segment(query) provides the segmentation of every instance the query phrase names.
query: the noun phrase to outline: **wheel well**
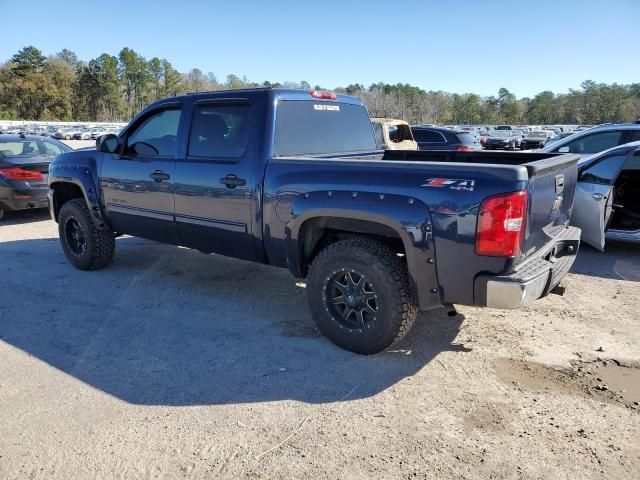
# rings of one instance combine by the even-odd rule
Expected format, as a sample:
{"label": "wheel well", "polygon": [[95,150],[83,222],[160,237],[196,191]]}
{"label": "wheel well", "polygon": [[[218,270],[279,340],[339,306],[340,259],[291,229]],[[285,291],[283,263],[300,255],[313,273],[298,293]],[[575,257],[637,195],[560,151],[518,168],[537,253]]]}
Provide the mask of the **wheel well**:
{"label": "wheel well", "polygon": [[306,221],[300,229],[298,238],[299,256],[299,270],[302,277],[307,275],[309,267],[318,253],[328,246],[342,240],[355,237],[365,237],[377,239],[399,253],[405,254],[405,247],[399,234],[392,228],[386,225],[370,221],[344,218],[318,217]]}
{"label": "wheel well", "polygon": [[79,186],[72,183],[60,182],[56,182],[51,185],[51,187],[54,191],[53,200],[53,207],[56,221],[63,204],[72,199],[77,198],[84,198],[83,193]]}

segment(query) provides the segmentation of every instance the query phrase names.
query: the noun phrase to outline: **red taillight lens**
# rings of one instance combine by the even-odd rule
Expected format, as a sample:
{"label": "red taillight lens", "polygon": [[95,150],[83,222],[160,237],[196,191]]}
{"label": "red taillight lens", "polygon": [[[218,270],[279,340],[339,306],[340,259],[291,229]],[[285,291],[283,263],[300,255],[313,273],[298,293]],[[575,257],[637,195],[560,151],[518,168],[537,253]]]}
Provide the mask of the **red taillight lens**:
{"label": "red taillight lens", "polygon": [[472,152],[476,150],[472,147],[464,145],[461,145],[456,148],[457,151]]}
{"label": "red taillight lens", "polygon": [[336,99],[337,95],[333,92],[325,91],[321,91],[311,90],[309,94],[315,98],[322,99]]}
{"label": "red taillight lens", "polygon": [[478,255],[508,257],[519,255],[521,251],[521,243],[525,228],[527,204],[527,191],[519,191],[506,194],[489,197],[481,203],[478,215],[475,250]]}
{"label": "red taillight lens", "polygon": [[24,170],[20,168],[14,167],[15,168],[0,169],[0,175],[10,180],[27,181],[40,181],[44,179],[44,175],[42,173],[35,171]]}

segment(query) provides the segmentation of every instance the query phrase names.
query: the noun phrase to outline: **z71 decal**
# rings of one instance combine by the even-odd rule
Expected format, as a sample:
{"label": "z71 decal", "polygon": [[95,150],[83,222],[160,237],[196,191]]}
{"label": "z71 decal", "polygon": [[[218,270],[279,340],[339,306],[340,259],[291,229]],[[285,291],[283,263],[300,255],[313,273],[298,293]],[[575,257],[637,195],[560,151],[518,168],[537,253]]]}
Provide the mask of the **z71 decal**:
{"label": "z71 decal", "polygon": [[464,179],[434,178],[430,178],[421,186],[425,187],[444,188],[455,190],[459,190],[474,191],[475,181],[476,180]]}

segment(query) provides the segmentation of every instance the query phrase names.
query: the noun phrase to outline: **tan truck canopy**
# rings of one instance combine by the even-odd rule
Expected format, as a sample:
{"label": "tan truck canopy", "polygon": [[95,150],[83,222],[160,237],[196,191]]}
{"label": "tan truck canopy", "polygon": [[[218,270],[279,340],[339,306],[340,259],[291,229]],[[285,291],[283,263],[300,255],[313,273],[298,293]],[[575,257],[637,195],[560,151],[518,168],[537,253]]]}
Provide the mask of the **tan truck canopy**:
{"label": "tan truck canopy", "polygon": [[418,150],[418,146],[413,137],[409,124],[405,121],[396,119],[380,118],[371,118],[378,146],[387,150]]}

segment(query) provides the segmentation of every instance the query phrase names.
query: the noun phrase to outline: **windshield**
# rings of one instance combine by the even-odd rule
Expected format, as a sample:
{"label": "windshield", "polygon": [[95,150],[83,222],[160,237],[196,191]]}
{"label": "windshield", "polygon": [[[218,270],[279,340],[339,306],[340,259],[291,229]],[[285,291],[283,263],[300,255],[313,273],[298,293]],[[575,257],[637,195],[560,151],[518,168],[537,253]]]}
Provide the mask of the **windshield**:
{"label": "windshield", "polygon": [[544,138],[546,137],[546,134],[543,132],[531,132],[529,135],[529,137]]}
{"label": "windshield", "polygon": [[18,158],[25,158],[39,156],[54,156],[71,150],[70,148],[58,143],[54,143],[49,141],[37,140],[5,140],[0,138],[0,157],[5,159]]}
{"label": "windshield", "polygon": [[291,100],[280,102],[277,108],[274,147],[274,156],[283,156],[325,154],[347,152],[369,151],[376,150],[376,145],[373,129],[367,111],[363,106],[343,103],[320,101],[298,101]]}
{"label": "windshield", "polygon": [[493,137],[503,138],[507,138],[511,136],[511,131],[507,130],[496,130],[490,133],[492,134],[489,134]]}

